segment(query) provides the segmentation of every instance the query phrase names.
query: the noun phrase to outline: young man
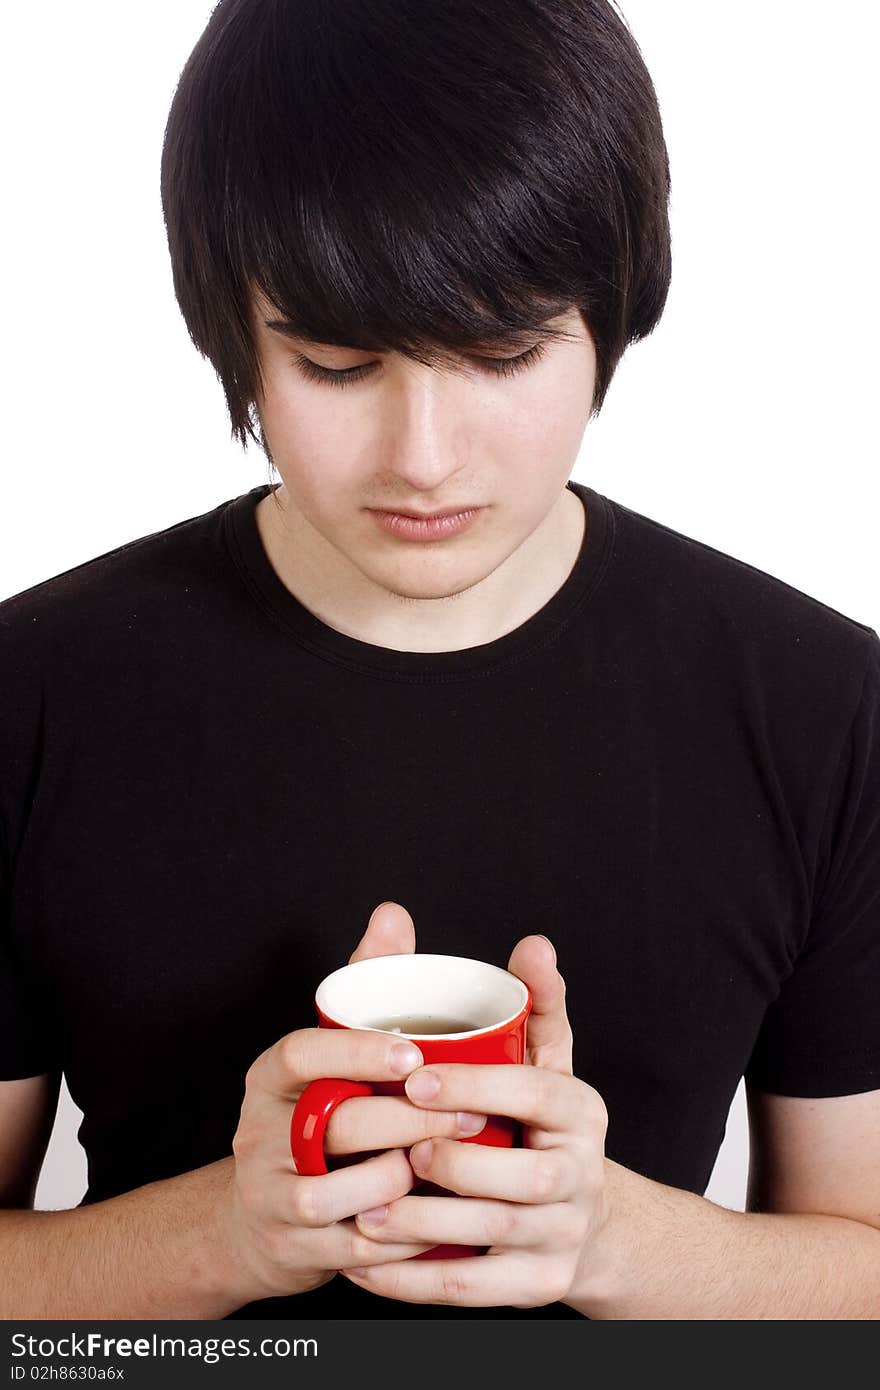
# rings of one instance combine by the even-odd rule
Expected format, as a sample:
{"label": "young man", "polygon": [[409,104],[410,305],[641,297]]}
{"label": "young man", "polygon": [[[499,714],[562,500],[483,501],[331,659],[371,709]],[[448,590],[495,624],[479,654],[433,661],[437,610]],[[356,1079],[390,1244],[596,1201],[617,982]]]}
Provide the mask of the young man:
{"label": "young man", "polygon": [[[510,0],[503,6],[223,0],[184,69],[166,130],[162,188],[176,292],[191,335],[222,380],[236,437],[258,439],[281,477],[0,603],[0,820],[3,830],[0,998],[0,1311],[4,1317],[307,1317],[870,1318],[880,1315],[880,640],[873,628],[569,479],[587,420],[600,408],[622,351],[656,325],[669,287],[668,167],[654,92],[630,32],[601,0]],[[432,1066],[386,1035],[314,1029],[313,989],[361,937],[354,957],[420,948],[508,963],[534,993],[526,1067]],[[291,1107],[311,1077],[407,1078],[407,1097],[346,1100],[330,1120],[327,1152],[351,1158],[320,1178],[296,1174],[288,1151]],[[89,1190],[73,1212],[29,1211],[62,1071],[82,1112]],[[748,1212],[728,1212],[703,1198],[740,1077],[746,1076],[752,1144]],[[459,1143],[491,1111],[523,1122],[524,1146],[502,1152]],[[452,1262],[409,1258],[445,1241],[490,1246],[487,1256]],[[459,1196],[414,1195],[415,1177],[431,1179]]]}

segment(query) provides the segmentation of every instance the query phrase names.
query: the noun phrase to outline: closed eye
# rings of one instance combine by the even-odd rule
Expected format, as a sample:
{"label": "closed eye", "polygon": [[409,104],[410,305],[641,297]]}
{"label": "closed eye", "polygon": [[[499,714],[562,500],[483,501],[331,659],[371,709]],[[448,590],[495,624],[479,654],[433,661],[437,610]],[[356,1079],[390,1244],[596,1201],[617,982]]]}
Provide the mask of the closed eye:
{"label": "closed eye", "polygon": [[[295,354],[292,361],[307,379],[329,385],[343,387],[356,383],[374,372],[377,363],[368,363],[348,369],[331,369],[322,367],[301,354]],[[544,344],[540,342],[522,354],[507,358],[475,357],[471,359],[490,374],[503,377],[511,377],[535,363],[545,354]]]}

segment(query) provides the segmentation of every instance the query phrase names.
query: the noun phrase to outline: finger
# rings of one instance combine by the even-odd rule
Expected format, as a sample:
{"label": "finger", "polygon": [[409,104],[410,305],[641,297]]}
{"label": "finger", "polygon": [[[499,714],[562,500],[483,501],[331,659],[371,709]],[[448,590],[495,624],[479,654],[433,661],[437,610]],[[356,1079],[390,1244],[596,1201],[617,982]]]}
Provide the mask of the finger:
{"label": "finger", "polygon": [[308,1081],[325,1077],[343,1077],[354,1080],[398,1081],[423,1060],[416,1045],[376,1031],[311,1027],[286,1035],[259,1057],[248,1073],[248,1080],[284,1100],[294,1100]]}
{"label": "finger", "polygon": [[479,1307],[510,1306],[523,1308],[541,1305],[558,1300],[567,1290],[551,1288],[536,1269],[534,1260],[510,1252],[453,1260],[411,1260],[375,1265],[368,1269],[346,1269],[341,1271],[355,1283],[377,1294],[403,1302],[426,1303]]}
{"label": "finger", "polygon": [[527,1021],[527,1061],[533,1065],[572,1074],[572,1034],[565,1003],[565,982],[556,965],[556,952],[550,941],[542,935],[531,935],[520,940],[511,954],[507,969],[527,984],[532,996],[532,1010]]}
{"label": "finger", "polygon": [[581,1135],[592,1124],[602,1127],[605,1108],[599,1093],[577,1078],[542,1068],[512,1064],[432,1063],[411,1073],[405,1083],[407,1096],[414,1102],[438,1110],[458,1110],[507,1116],[557,1135]]}
{"label": "finger", "polygon": [[[343,1270],[355,1266],[387,1265],[396,1259],[410,1259],[430,1249],[434,1241],[390,1241],[386,1244],[363,1234],[351,1219],[338,1221],[325,1232],[321,1232],[321,1238],[329,1238],[329,1247],[325,1257],[329,1269]],[[302,1232],[295,1232],[296,1236],[302,1244]]]}
{"label": "finger", "polygon": [[297,1176],[290,1179],[288,1204],[284,1216],[294,1226],[312,1228],[328,1227],[367,1208],[388,1204],[410,1191],[414,1181],[412,1168],[401,1150],[393,1150],[318,1176]]}
{"label": "finger", "polygon": [[357,1153],[380,1148],[408,1147],[426,1137],[458,1137],[475,1135],[485,1126],[486,1116],[453,1111],[439,1112],[414,1106],[406,1097],[348,1098],[334,1110],[327,1125],[324,1144],[325,1152],[335,1154]]}
{"label": "finger", "polygon": [[411,915],[402,905],[392,901],[380,903],[372,912],[365,932],[350,958],[349,964],[365,959],[392,954],[406,954],[415,952],[415,927]]}
{"label": "finger", "polygon": [[[430,1248],[434,1242],[396,1242],[380,1243],[361,1232],[354,1220],[347,1218],[320,1232],[321,1248],[321,1259],[327,1268],[339,1271],[352,1266],[370,1266],[395,1260],[404,1261]],[[303,1234],[300,1229],[290,1227],[291,1257],[296,1259],[297,1249],[301,1251]]]}
{"label": "finger", "polygon": [[393,1243],[424,1241],[430,1245],[449,1244],[481,1247],[528,1248],[554,1244],[557,1239],[562,1240],[571,1222],[571,1209],[567,1203],[549,1204],[539,1206],[487,1199],[409,1195],[389,1204],[359,1213],[356,1219],[358,1228],[376,1242]]}
{"label": "finger", "polygon": [[543,1149],[503,1148],[444,1139],[422,1141],[410,1150],[409,1162],[416,1175],[462,1196],[472,1196],[537,1205],[567,1201],[578,1193],[581,1180],[581,1170],[569,1148]]}
{"label": "finger", "polygon": [[382,1243],[362,1234],[353,1219],[347,1218],[323,1229],[305,1234],[302,1227],[289,1222],[279,1239],[278,1264],[284,1265],[287,1257],[292,1266],[303,1260],[303,1247],[309,1246],[317,1265],[324,1269],[348,1269],[353,1265],[387,1264],[394,1259],[409,1259],[432,1246],[421,1241],[390,1241]]}

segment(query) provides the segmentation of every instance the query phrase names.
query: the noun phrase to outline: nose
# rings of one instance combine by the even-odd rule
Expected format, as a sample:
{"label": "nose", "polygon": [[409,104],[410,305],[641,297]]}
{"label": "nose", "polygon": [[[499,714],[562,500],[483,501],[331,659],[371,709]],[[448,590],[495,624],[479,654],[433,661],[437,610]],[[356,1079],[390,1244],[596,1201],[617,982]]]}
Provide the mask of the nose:
{"label": "nose", "polygon": [[389,394],[387,421],[383,452],[387,468],[405,488],[417,492],[440,491],[447,479],[455,475],[467,462],[467,442],[469,437],[462,395],[462,383],[452,375],[416,362],[402,364],[393,389]]}

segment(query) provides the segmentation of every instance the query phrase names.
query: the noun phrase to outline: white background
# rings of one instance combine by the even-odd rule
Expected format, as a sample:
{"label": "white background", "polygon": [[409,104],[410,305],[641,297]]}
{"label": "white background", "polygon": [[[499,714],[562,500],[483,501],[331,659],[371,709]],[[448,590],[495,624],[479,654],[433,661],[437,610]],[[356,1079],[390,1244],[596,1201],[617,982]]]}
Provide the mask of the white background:
{"label": "white background", "polygon": [[[672,167],[673,281],[665,316],[650,340],[629,349],[600,415],[588,428],[574,477],[645,514],[773,574],[860,622],[880,626],[880,578],[876,544],[878,317],[874,4],[798,0],[741,0],[735,7],[689,0],[630,0],[623,8],[657,87]],[[212,8],[199,0],[133,6],[96,0],[75,4],[7,6],[2,23],[6,58],[2,102],[7,213],[2,230],[4,260],[6,460],[0,493],[0,597],[9,596],[123,543],[207,510],[269,478],[264,455],[232,446],[219,382],[191,345],[174,300],[159,195],[159,160],[164,124],[177,77]],[[75,1205],[85,1189],[85,1161],[75,1137],[80,1114],[65,1093],[36,1198],[41,1209]],[[707,1196],[730,1207],[743,1207],[747,1159],[745,1109],[740,1087]]]}

